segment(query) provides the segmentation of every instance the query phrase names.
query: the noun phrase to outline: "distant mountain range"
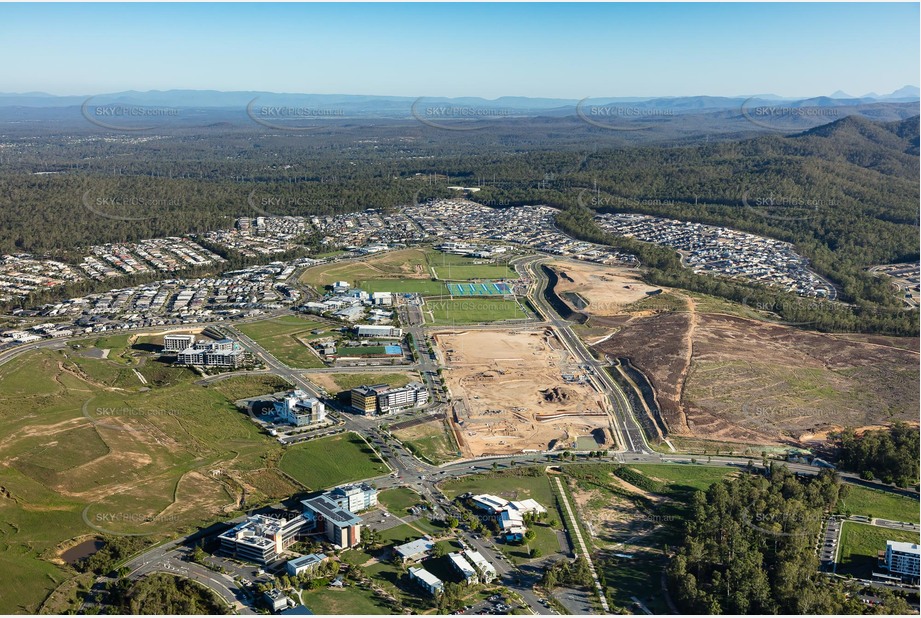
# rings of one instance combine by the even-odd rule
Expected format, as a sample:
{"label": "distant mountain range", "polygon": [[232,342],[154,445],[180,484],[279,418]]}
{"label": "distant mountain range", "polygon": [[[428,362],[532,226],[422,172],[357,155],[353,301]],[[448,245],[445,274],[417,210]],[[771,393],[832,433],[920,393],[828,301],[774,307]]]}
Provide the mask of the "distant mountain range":
{"label": "distant mountain range", "polygon": [[196,109],[239,109],[249,105],[301,107],[336,111],[340,116],[359,117],[364,116],[405,117],[415,105],[418,109],[440,106],[486,110],[500,110],[508,116],[570,115],[587,106],[624,105],[643,110],[666,110],[671,114],[697,113],[783,104],[792,107],[851,107],[882,102],[913,102],[921,100],[921,90],[914,86],[906,86],[887,95],[867,94],[860,97],[853,97],[839,90],[828,97],[786,98],[768,94],[732,97],[695,96],[675,97],[593,97],[585,99],[537,98],[509,96],[491,100],[475,97],[452,98],[442,97],[402,97],[396,96],[278,93],[255,91],[176,90],[139,92],[130,91],[81,96],[57,96],[39,92],[21,93],[0,93],[0,107],[39,108],[61,108],[88,105],[125,105]]}

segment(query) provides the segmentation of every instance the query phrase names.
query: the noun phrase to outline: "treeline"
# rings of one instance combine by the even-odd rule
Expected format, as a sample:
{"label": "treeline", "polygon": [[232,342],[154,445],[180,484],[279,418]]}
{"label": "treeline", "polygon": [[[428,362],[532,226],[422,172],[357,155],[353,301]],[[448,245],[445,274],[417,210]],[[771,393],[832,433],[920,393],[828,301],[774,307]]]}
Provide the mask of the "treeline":
{"label": "treeline", "polygon": [[111,572],[118,564],[147,546],[151,542],[141,537],[135,537],[111,535],[102,538],[103,546],[96,552],[76,563],[75,567],[82,572],[91,572],[97,575],[105,575]]}
{"label": "treeline", "polygon": [[849,428],[835,435],[840,467],[845,470],[860,473],[863,478],[869,480],[877,479],[903,487],[919,483],[919,461],[918,456],[921,438],[918,431],[905,423],[900,422],[893,425],[890,429],[867,431],[858,436],[854,430]]}
{"label": "treeline", "polygon": [[203,586],[190,580],[156,572],[135,582],[128,578],[122,578],[109,588],[108,602],[106,604],[107,613],[125,615],[214,615],[230,613],[228,607],[212,592]]}
{"label": "treeline", "polygon": [[[715,483],[705,492],[696,492],[693,498],[682,544],[667,571],[674,598],[684,612],[695,614],[861,614],[866,609],[857,596],[845,594],[843,584],[819,573],[815,545],[822,526],[825,511],[835,508],[842,488],[836,474],[824,470],[816,477],[798,478],[783,467],[772,466],[767,478],[758,474],[747,474]],[[887,594],[882,611],[896,614],[910,612],[905,599]]]}

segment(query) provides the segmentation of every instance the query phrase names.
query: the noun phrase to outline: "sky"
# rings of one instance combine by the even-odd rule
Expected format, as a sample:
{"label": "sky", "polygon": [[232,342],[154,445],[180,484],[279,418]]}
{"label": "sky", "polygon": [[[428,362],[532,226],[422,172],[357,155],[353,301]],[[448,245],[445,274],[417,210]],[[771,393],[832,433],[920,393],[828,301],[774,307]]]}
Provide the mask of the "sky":
{"label": "sky", "polygon": [[44,92],[62,95],[85,95],[128,90],[196,89],[411,96],[548,97],[579,99],[598,96],[722,96],[772,94],[789,97],[828,95],[840,89],[856,97],[872,91],[883,94],[920,81],[919,3],[715,4],[242,4],[0,4],[0,92]]}

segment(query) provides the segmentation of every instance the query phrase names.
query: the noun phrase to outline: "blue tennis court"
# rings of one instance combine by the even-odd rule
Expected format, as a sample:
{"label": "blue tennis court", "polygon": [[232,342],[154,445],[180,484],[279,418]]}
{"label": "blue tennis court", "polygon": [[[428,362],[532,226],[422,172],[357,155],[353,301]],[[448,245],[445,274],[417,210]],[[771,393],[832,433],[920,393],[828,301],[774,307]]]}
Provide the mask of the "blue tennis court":
{"label": "blue tennis court", "polygon": [[505,283],[497,283],[489,281],[474,283],[446,283],[450,296],[483,296],[506,295],[513,294],[509,285]]}

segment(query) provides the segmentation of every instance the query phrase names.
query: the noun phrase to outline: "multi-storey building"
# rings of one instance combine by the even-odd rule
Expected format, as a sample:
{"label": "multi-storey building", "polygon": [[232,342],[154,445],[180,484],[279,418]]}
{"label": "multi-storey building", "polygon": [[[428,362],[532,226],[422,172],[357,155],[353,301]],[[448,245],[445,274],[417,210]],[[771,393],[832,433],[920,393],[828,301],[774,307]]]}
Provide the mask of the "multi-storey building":
{"label": "multi-storey building", "polygon": [[339,487],[325,493],[325,495],[339,506],[353,513],[357,513],[377,505],[378,503],[377,496],[378,490],[370,485],[363,483]]}
{"label": "multi-storey building", "polygon": [[434,575],[422,567],[411,567],[409,570],[410,579],[416,582],[431,595],[436,595],[441,593],[444,588],[442,581]]}
{"label": "multi-storey building", "polygon": [[919,545],[905,542],[887,541],[887,545],[885,555],[885,561],[886,567],[892,575],[901,577],[904,579],[917,582],[921,571],[921,556],[919,556]]}
{"label": "multi-storey building", "polygon": [[278,517],[273,517],[266,515],[252,515],[245,521],[218,536],[221,550],[237,558],[265,564],[275,559],[290,545],[294,542],[298,534],[306,528],[309,522],[302,514],[292,512]]}
{"label": "multi-storey building", "polygon": [[325,494],[314,498],[301,500],[304,510],[304,517],[311,522],[314,529],[318,531],[323,530],[328,540],[337,546],[346,548],[353,547],[359,544],[362,519],[339,505]]}
{"label": "multi-storey building", "polygon": [[164,343],[163,350],[179,352],[187,349],[193,347],[196,341],[195,335],[189,334],[169,334],[164,336]]}
{"label": "multi-storey building", "polygon": [[386,414],[398,409],[417,407],[423,406],[428,400],[428,392],[423,384],[416,382],[412,382],[402,387],[392,388],[388,384],[365,385],[354,388],[351,392],[351,403],[353,407],[367,415],[378,413]]}
{"label": "multi-storey building", "polygon": [[190,347],[179,352],[177,356],[177,363],[183,365],[193,365],[237,368],[243,363],[243,349],[238,343],[228,338],[215,341],[197,341]]}
{"label": "multi-storey building", "polygon": [[308,396],[306,392],[299,390],[294,390],[287,393],[281,400],[274,403],[274,416],[279,420],[299,427],[323,422],[326,418],[325,404],[316,398]]}

